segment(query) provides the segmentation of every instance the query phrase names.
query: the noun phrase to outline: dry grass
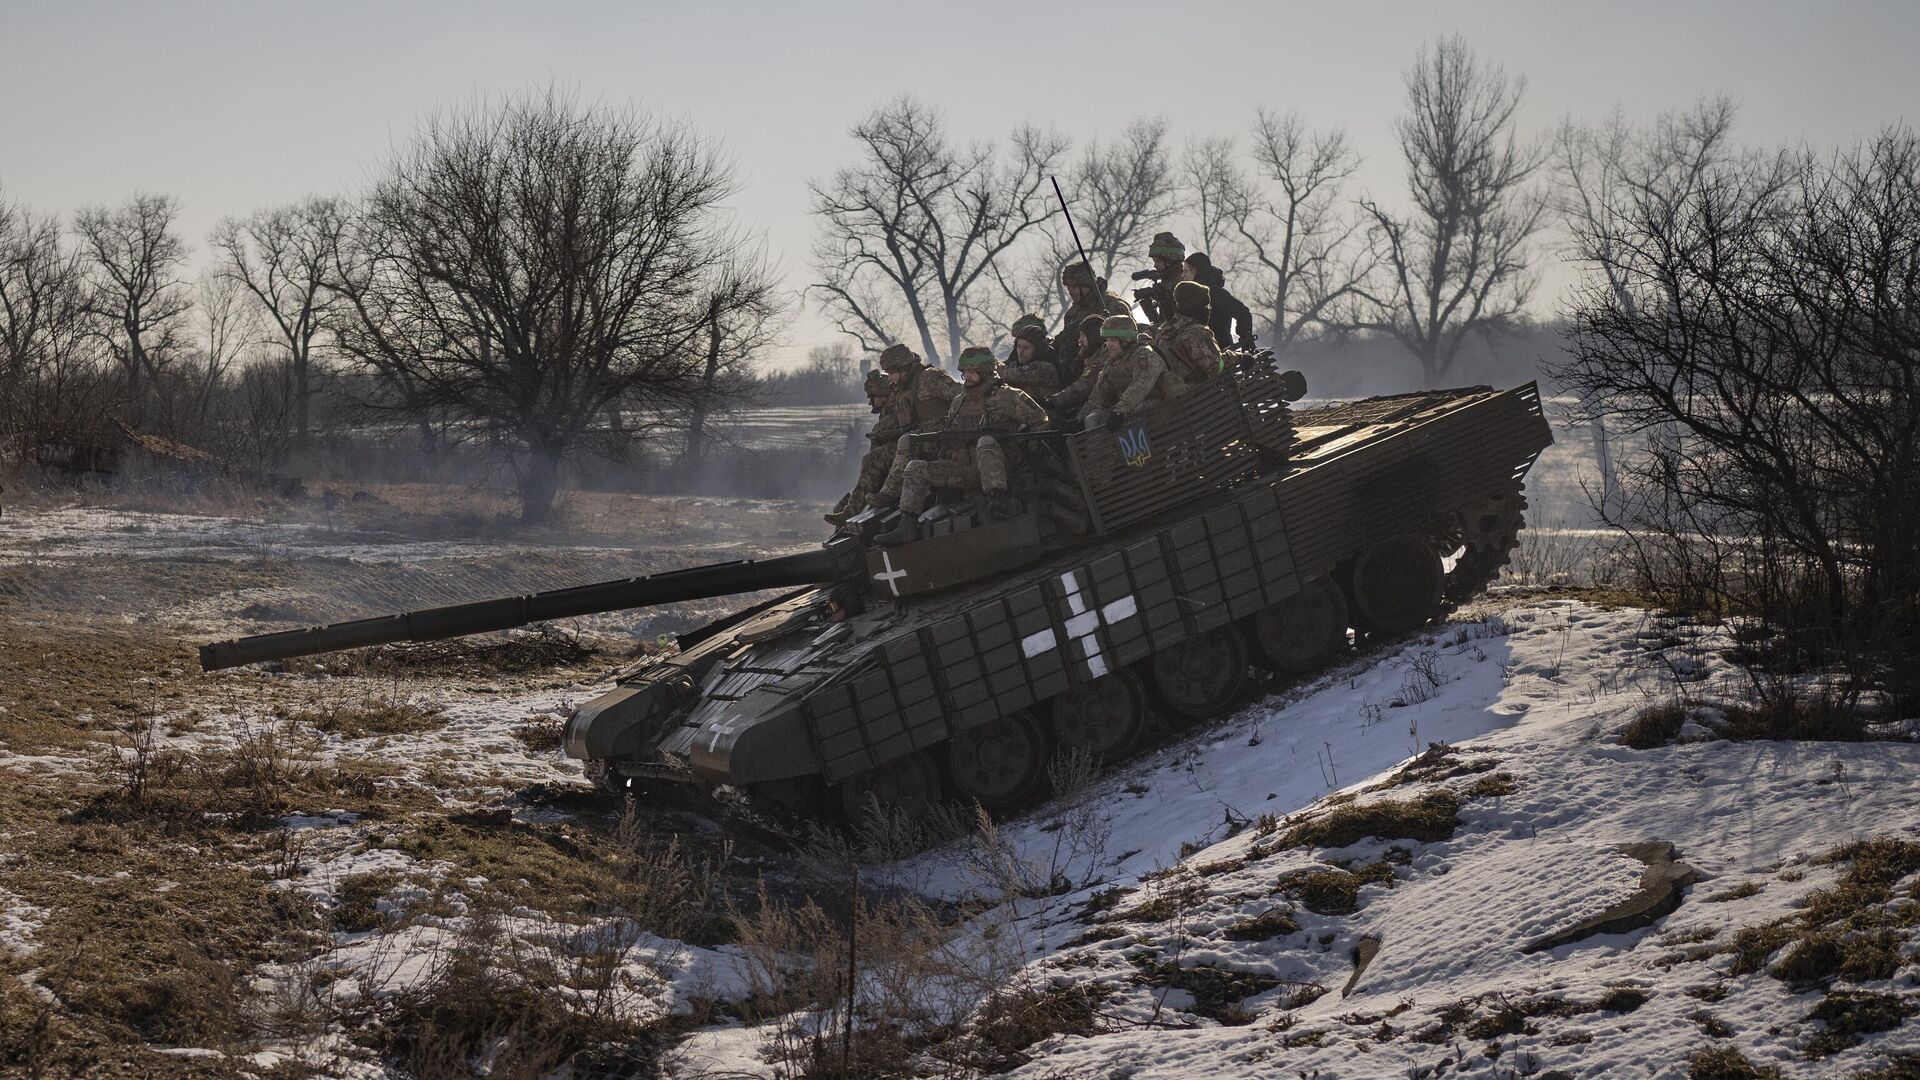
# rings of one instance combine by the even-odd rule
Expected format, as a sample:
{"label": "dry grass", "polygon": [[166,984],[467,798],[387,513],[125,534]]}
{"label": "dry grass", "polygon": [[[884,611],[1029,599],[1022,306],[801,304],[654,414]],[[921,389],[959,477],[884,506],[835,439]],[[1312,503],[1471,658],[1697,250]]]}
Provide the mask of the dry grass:
{"label": "dry grass", "polygon": [[1255,1016],[1241,1005],[1242,1000],[1281,985],[1281,980],[1267,975],[1234,971],[1206,965],[1181,966],[1176,960],[1155,961],[1148,957],[1139,957],[1134,961],[1139,970],[1136,980],[1142,985],[1185,990],[1194,997],[1193,1013],[1229,1026],[1243,1025],[1252,1022]]}
{"label": "dry grass", "polygon": [[1450,839],[1457,827],[1461,796],[1448,791],[1435,791],[1407,800],[1386,799],[1337,807],[1283,831],[1273,846],[1279,848],[1310,846],[1325,848],[1346,847],[1367,838],[1412,840],[1422,842],[1433,842]]}
{"label": "dry grass", "polygon": [[1247,941],[1264,941],[1298,932],[1300,928],[1290,909],[1275,907],[1253,917],[1236,922],[1224,931],[1224,936],[1230,940]]}
{"label": "dry grass", "polygon": [[1382,859],[1353,871],[1334,868],[1298,870],[1282,875],[1275,886],[1275,891],[1291,897],[1310,910],[1323,915],[1347,915],[1358,909],[1360,889],[1369,884],[1383,884],[1391,888],[1396,880],[1390,863]]}
{"label": "dry grass", "polygon": [[1688,708],[1676,701],[1647,707],[1641,710],[1619,733],[1621,743],[1635,750],[1649,750],[1665,746],[1677,737],[1688,716]]}
{"label": "dry grass", "polygon": [[281,712],[283,720],[349,739],[357,739],[417,733],[435,729],[440,725],[442,717],[438,706],[407,701],[399,701],[370,694],[356,701],[324,702],[309,708]]}
{"label": "dry grass", "polygon": [[1736,1048],[1729,1046],[1719,1046],[1694,1053],[1687,1058],[1689,1080],[1780,1080],[1782,1074],[1777,1067],[1756,1065],[1750,1061]]}
{"label": "dry grass", "polygon": [[1892,1030],[1919,1011],[1910,999],[1891,994],[1867,992],[1833,992],[1826,995],[1810,1012],[1807,1019],[1820,1021],[1825,1029],[1809,1039],[1804,1051],[1808,1058],[1826,1057],[1859,1043],[1862,1035]]}

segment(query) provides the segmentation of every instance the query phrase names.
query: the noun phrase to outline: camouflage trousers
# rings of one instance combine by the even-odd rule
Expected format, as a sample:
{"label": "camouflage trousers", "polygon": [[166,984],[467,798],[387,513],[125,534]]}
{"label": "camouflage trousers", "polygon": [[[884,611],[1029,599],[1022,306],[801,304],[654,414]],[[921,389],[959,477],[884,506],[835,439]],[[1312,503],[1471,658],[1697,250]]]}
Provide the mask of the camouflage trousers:
{"label": "camouflage trousers", "polygon": [[873,446],[862,458],[857,481],[847,499],[847,506],[850,513],[856,513],[865,508],[868,497],[883,486],[896,456],[895,448],[891,443]]}
{"label": "camouflage trousers", "polygon": [[970,450],[971,461],[950,459],[928,460],[914,457],[911,436],[904,436],[896,446],[893,463],[882,489],[897,498],[901,509],[915,513],[926,510],[934,487],[957,488],[994,494],[1005,492],[1009,483],[1005,450],[992,436],[982,436]]}

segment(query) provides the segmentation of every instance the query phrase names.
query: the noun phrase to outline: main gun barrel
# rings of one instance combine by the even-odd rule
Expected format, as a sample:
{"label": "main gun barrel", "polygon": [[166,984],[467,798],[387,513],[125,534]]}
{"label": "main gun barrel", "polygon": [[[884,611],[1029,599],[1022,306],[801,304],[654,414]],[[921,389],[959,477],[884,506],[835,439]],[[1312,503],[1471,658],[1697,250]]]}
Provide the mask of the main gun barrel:
{"label": "main gun barrel", "polygon": [[831,547],[764,560],[745,560],[516,596],[511,596],[248,637],[202,645],[199,650],[202,669],[210,671],[252,663],[404,641],[428,641],[513,628],[547,620],[775,588],[832,583],[844,575],[850,553]]}

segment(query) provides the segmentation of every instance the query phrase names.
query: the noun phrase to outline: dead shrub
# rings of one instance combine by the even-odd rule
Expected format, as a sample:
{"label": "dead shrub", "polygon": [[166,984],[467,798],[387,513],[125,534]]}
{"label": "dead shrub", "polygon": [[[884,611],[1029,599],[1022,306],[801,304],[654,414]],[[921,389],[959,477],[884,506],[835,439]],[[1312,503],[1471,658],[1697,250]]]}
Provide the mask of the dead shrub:
{"label": "dead shrub", "polygon": [[1829,980],[1837,973],[1845,957],[1839,941],[1835,936],[1823,933],[1813,933],[1799,938],[1779,961],[1768,969],[1768,973],[1778,979],[1799,986],[1811,985]]}
{"label": "dead shrub", "polygon": [[1026,987],[991,997],[973,1023],[970,1034],[979,1045],[969,1064],[987,1073],[1005,1072],[1029,1063],[1033,1059],[1024,1051],[1043,1040],[1057,1034],[1091,1036],[1099,1031],[1097,1008],[1108,992],[1097,983],[1037,990]]}
{"label": "dead shrub", "polygon": [[1281,985],[1281,980],[1267,975],[1235,971],[1207,965],[1181,966],[1176,959],[1157,963],[1144,957],[1134,960],[1140,971],[1138,981],[1144,985],[1185,990],[1194,997],[1194,1013],[1228,1026],[1249,1024],[1255,1017],[1240,1004],[1244,999]]}
{"label": "dead shrub", "polygon": [[1238,921],[1224,931],[1224,936],[1231,940],[1244,941],[1264,941],[1298,932],[1300,928],[1290,909],[1275,907],[1255,917]]}
{"label": "dead shrub", "polygon": [[543,720],[536,719],[526,721],[515,727],[513,735],[531,755],[554,755],[562,749],[566,727],[565,720]]}
{"label": "dead shrub", "polygon": [[1648,750],[1665,746],[1677,737],[1688,716],[1688,708],[1677,701],[1648,707],[1640,711],[1619,733],[1620,742],[1631,749]]}
{"label": "dead shrub", "polygon": [[385,999],[367,1036],[374,1047],[398,1061],[417,1080],[450,1080],[482,1074],[509,1080],[537,1080],[569,1065],[575,1071],[645,1074],[655,1070],[659,1047],[651,1035],[626,1017],[631,992],[620,977],[621,963],[633,937],[616,926],[570,936],[571,947],[537,943],[506,931],[501,897],[486,895],[478,900],[425,979]]}
{"label": "dead shrub", "polygon": [[1360,889],[1367,884],[1386,884],[1390,889],[1396,880],[1391,866],[1384,858],[1353,871],[1334,868],[1300,870],[1281,875],[1274,889],[1295,899],[1308,909],[1322,915],[1348,915],[1357,909]]}
{"label": "dead shrub", "polygon": [[1367,803],[1354,803],[1336,808],[1285,830],[1276,846],[1282,848],[1302,846],[1337,848],[1348,846],[1366,838],[1399,839],[1432,842],[1450,839],[1457,826],[1461,797],[1451,792],[1437,791],[1406,800],[1385,799]]}
{"label": "dead shrub", "polygon": [[1821,1021],[1826,1029],[1810,1038],[1803,1052],[1810,1058],[1826,1057],[1859,1043],[1862,1035],[1891,1030],[1916,1013],[1916,1007],[1906,999],[1892,994],[1865,992],[1833,992],[1826,995],[1808,1015],[1807,1019]]}
{"label": "dead shrub", "polygon": [[1794,938],[1794,931],[1783,922],[1753,927],[1744,927],[1734,933],[1728,948],[1734,958],[1728,973],[1736,975],[1750,974],[1761,970],[1772,955]]}
{"label": "dead shrub", "polygon": [[1862,714],[1849,703],[1825,695],[1786,693],[1782,692],[1750,702],[1731,704],[1724,707],[1725,719],[1719,729],[1721,736],[1736,741],[1772,740],[1818,741],[1862,741],[1872,736]]}
{"label": "dead shrub", "polygon": [[320,731],[354,740],[385,736],[412,734],[435,729],[441,724],[442,714],[438,706],[369,695],[359,701],[323,702],[309,708],[284,713],[282,718],[289,723],[306,725]]}
{"label": "dead shrub", "polygon": [[378,908],[378,903],[399,884],[400,876],[390,871],[375,871],[350,875],[342,879],[334,893],[335,906],[330,915],[335,931],[346,933],[358,933],[380,928],[386,920]]}
{"label": "dead shrub", "polygon": [[1782,1074],[1776,1066],[1756,1066],[1733,1046],[1718,1046],[1691,1054],[1687,1059],[1689,1080],[1780,1080]]}

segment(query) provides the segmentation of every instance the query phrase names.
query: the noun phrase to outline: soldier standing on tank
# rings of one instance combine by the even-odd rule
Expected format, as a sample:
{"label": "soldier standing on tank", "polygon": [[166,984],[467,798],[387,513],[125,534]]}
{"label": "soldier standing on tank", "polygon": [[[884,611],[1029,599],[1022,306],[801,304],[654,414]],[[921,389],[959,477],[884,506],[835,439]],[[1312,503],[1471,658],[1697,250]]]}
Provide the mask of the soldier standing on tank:
{"label": "soldier standing on tank", "polygon": [[1207,321],[1220,348],[1253,351],[1257,346],[1252,315],[1247,306],[1225,288],[1224,273],[1212,264],[1209,256],[1203,252],[1193,252],[1184,259],[1191,271],[1191,279],[1210,288],[1210,314]]}
{"label": "soldier standing on tank", "polygon": [[903,431],[891,407],[893,388],[889,378],[881,369],[867,371],[863,386],[871,411],[878,417],[867,436],[869,447],[862,457],[856,484],[824,518],[829,523],[839,528],[850,517],[864,510],[872,493],[881,486],[891,466],[895,450],[895,443]]}
{"label": "soldier standing on tank", "polygon": [[1101,330],[1106,356],[1103,368],[1090,393],[1082,420],[1087,429],[1112,425],[1143,408],[1169,397],[1177,396],[1186,389],[1182,381],[1168,373],[1165,361],[1150,345],[1151,339],[1143,334],[1131,316],[1114,315],[1104,320]]}
{"label": "soldier standing on tank", "polygon": [[1188,278],[1190,271],[1185,261],[1185,246],[1172,232],[1162,232],[1155,235],[1150,245],[1149,255],[1153,264],[1153,283],[1147,288],[1135,291],[1135,295],[1150,323],[1157,325],[1174,312],[1173,289],[1179,282]]}
{"label": "soldier standing on tank", "polygon": [[[1012,501],[1006,451],[993,434],[983,434],[977,440],[945,439],[937,457],[915,458],[910,436],[901,440],[893,468],[875,502],[896,503],[903,512],[900,523],[874,541],[887,546],[909,542],[919,538],[918,515],[928,507],[935,486],[980,491],[987,497],[990,512],[997,517],[1013,516],[1021,509]],[[973,346],[962,351],[959,362],[965,385],[952,402],[943,427],[946,432],[985,431],[1000,434],[1040,430],[1048,425],[1048,415],[1031,396],[997,378],[995,359],[988,348]]]}
{"label": "soldier standing on tank", "polygon": [[1005,383],[1026,392],[1035,399],[1042,399],[1058,391],[1062,385],[1060,372],[1055,362],[1053,347],[1038,316],[1024,314],[1013,326],[1013,344],[1008,357],[1000,366],[1000,376]]}
{"label": "soldier standing on tank", "polygon": [[1083,351],[1079,328],[1087,318],[1130,313],[1130,308],[1124,300],[1106,290],[1106,283],[1095,276],[1089,264],[1084,261],[1066,264],[1061,273],[1061,281],[1069,300],[1061,332],[1052,342],[1062,381],[1069,384],[1082,376],[1084,367],[1094,353]]}
{"label": "soldier standing on tank", "polygon": [[1173,312],[1155,328],[1153,346],[1166,363],[1169,374],[1180,381],[1183,387],[1197,385],[1222,371],[1220,350],[1208,325],[1209,289],[1197,281],[1181,281],[1173,289]]}

